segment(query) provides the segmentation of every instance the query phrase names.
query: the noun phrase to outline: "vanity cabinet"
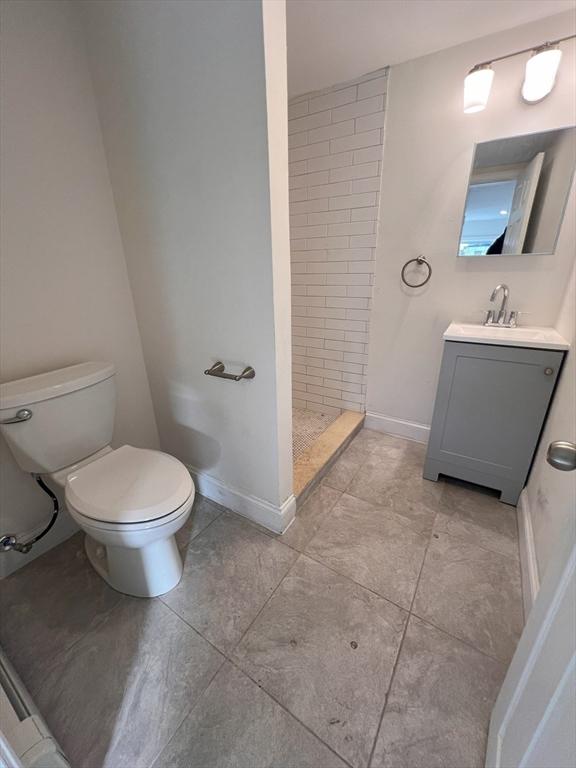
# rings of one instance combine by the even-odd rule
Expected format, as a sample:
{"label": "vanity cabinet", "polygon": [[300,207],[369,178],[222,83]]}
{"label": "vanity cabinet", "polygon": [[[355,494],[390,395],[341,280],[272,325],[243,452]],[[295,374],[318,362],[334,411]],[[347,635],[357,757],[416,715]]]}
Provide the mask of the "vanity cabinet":
{"label": "vanity cabinet", "polygon": [[501,491],[501,502],[515,505],[526,482],[558,378],[565,352],[560,350],[450,341],[445,341],[441,368],[423,477],[436,481],[440,474],[461,479]]}

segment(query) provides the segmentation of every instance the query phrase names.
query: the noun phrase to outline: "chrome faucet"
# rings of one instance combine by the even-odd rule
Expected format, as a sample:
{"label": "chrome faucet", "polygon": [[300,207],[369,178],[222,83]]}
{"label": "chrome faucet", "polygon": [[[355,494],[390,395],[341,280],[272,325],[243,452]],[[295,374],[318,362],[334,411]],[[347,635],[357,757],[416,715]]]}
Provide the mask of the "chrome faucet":
{"label": "chrome faucet", "polygon": [[500,308],[497,313],[493,310],[487,310],[484,325],[489,326],[512,327],[516,327],[517,323],[518,314],[515,310],[507,314],[507,306],[509,295],[509,287],[505,284],[499,284],[493,291],[489,301],[494,302],[499,292],[502,291],[502,300]]}

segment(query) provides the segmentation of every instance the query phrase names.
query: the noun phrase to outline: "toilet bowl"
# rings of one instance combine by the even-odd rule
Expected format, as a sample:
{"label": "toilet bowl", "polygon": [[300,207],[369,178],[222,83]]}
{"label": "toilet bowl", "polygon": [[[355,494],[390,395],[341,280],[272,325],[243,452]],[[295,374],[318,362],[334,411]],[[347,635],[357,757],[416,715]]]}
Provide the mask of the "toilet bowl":
{"label": "toilet bowl", "polygon": [[168,592],[181,580],[182,562],[174,537],[189,517],[195,494],[192,478],[184,465],[173,457],[159,451],[136,448],[126,445],[114,450],[108,450],[69,473],[63,470],[52,477],[57,483],[62,484],[62,474],[66,475],[64,485],[66,504],[69,513],[86,534],[85,547],[88,558],[97,572],[117,591],[140,597],[154,597]]}
{"label": "toilet bowl", "polygon": [[114,365],[107,362],[86,362],[0,385],[0,430],[20,467],[25,471],[44,477],[50,485],[59,487],[64,493],[67,508],[71,516],[86,533],[85,546],[89,561],[98,573],[117,591],[140,597],[154,597],[167,592],[179,582],[182,572],[182,563],[174,535],[187,521],[194,499],[194,484],[186,467],[176,458],[156,450],[135,448],[127,444],[114,450],[110,445],[113,433],[115,405]]}

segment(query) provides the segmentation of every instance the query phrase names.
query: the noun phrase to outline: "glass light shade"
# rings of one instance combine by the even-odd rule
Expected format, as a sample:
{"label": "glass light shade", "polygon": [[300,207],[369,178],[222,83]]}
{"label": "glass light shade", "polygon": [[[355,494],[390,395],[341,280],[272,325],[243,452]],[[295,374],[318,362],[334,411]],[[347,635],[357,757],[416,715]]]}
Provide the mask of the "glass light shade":
{"label": "glass light shade", "polygon": [[533,103],[541,100],[549,94],[554,86],[556,77],[562,54],[560,49],[556,48],[548,48],[534,53],[526,63],[525,77],[522,89],[522,96],[525,101]]}
{"label": "glass light shade", "polygon": [[464,113],[472,113],[482,111],[486,106],[489,97],[494,75],[494,70],[487,66],[481,68],[472,70],[465,78],[464,89]]}

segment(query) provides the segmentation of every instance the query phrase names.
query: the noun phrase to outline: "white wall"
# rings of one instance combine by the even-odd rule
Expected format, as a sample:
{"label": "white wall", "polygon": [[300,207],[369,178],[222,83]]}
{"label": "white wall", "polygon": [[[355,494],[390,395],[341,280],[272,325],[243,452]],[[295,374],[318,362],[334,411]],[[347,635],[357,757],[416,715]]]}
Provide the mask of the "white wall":
{"label": "white wall", "polygon": [[[286,96],[284,2],[269,3],[265,26],[261,2],[152,0],[98,0],[79,4],[89,47],[107,155],[162,445],[194,469],[202,491],[247,514],[268,513],[279,519],[281,506],[292,499],[290,451],[289,390],[283,395],[290,378],[287,211],[282,184],[287,187],[286,113],[278,101]],[[235,383],[204,376],[203,371],[219,359],[234,373],[250,363],[257,372],[252,382]],[[271,193],[280,211],[271,216]]]}
{"label": "white wall", "polygon": [[290,102],[289,112],[291,245],[292,273],[293,376],[294,404],[302,408],[337,414],[343,410],[364,411],[367,371],[367,350],[374,267],[387,79],[387,69],[371,73],[355,81],[297,97]]}
{"label": "white wall", "polygon": [[576,472],[564,472],[553,469],[546,461],[546,453],[550,442],[557,440],[576,442],[576,340],[576,266],[569,280],[556,326],[559,333],[571,343],[572,347],[565,362],[554,400],[534,463],[528,484],[524,492],[533,533],[539,580],[542,580],[559,535],[569,524],[576,525]]}
{"label": "white wall", "polygon": [[[546,100],[534,106],[521,103],[520,94],[525,58],[519,57],[497,63],[492,93],[486,111],[469,115],[462,112],[463,78],[473,64],[574,32],[574,15],[562,14],[393,67],[390,74],[382,183],[381,218],[376,259],[376,284],[371,322],[367,410],[378,415],[371,421],[391,430],[426,439],[426,430],[403,422],[430,425],[442,349],[441,335],[451,320],[480,321],[493,287],[503,281],[510,286],[512,308],[532,313],[522,321],[534,325],[553,325],[573,262],[574,216],[566,216],[554,256],[455,258],[474,143],[570,125],[576,123],[574,40],[563,43],[563,58],[556,88]],[[434,269],[430,283],[421,290],[408,290],[400,284],[400,271],[403,263],[423,252]]]}
{"label": "white wall", "polygon": [[[156,447],[158,439],[146,373],[90,79],[84,54],[82,37],[67,2],[21,0],[2,3],[2,60],[1,203],[0,358],[2,382],[86,360],[111,360],[116,364],[118,395],[114,442]],[[36,530],[50,519],[51,503],[29,476],[19,470],[4,442],[0,447],[1,494],[0,533],[22,533]],[[7,573],[61,540],[73,530],[70,518],[63,512],[55,529],[27,557],[14,553],[0,556],[0,573]]]}

